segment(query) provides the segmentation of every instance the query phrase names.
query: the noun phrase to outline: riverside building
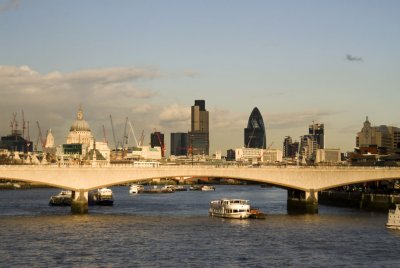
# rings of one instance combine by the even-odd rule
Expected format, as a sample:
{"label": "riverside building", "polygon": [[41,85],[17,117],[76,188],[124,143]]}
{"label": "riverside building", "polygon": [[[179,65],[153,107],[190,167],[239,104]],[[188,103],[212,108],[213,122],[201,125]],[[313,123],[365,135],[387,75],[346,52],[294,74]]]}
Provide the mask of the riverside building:
{"label": "riverside building", "polygon": [[356,147],[361,148],[373,148],[377,147],[378,150],[388,154],[392,153],[398,148],[400,148],[400,128],[392,126],[381,125],[379,126],[372,126],[367,116],[362,128],[360,132],[357,133],[356,140]]}

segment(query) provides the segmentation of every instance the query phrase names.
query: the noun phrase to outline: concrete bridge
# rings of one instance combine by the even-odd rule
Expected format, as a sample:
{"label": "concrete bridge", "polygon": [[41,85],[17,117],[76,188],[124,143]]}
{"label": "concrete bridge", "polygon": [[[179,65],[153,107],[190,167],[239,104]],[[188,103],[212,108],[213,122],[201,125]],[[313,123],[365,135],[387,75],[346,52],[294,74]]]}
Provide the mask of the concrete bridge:
{"label": "concrete bridge", "polygon": [[144,181],[156,178],[197,177],[230,178],[271,184],[288,190],[288,206],[303,207],[309,212],[316,212],[318,208],[318,192],[324,190],[340,186],[379,180],[400,179],[400,168],[362,167],[299,167],[295,166],[281,167],[260,167],[218,166],[201,165],[197,166],[185,166],[134,167],[129,165],[112,165],[105,167],[73,166],[67,167],[50,165],[42,166],[15,165],[11,166],[0,166],[0,178],[4,178],[30,182],[35,182],[75,191],[75,199],[71,208],[73,213],[87,213],[88,191],[99,188],[132,182]]}

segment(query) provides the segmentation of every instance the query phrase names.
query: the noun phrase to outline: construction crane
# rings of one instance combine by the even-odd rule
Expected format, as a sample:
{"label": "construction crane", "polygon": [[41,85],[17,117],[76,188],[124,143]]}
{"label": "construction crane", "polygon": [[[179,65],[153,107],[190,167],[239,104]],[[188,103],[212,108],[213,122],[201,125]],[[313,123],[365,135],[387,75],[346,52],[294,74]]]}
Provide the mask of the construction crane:
{"label": "construction crane", "polygon": [[105,126],[103,125],[102,124],[103,133],[104,141],[108,146],[108,142],[106,134]]}
{"label": "construction crane", "polygon": [[160,132],[157,132],[156,128],[154,128],[154,133],[157,137],[158,140],[161,147],[161,154],[163,158],[165,155],[165,146],[164,142],[161,141]]}
{"label": "construction crane", "polygon": [[[139,146],[134,130],[133,126],[129,120],[129,123],[130,131],[129,135],[131,132],[133,136],[137,147],[139,147]],[[129,141],[129,137],[128,135],[128,139]]]}
{"label": "construction crane", "polygon": [[37,149],[35,150],[37,150],[39,142],[39,141],[41,142],[42,150],[45,148],[46,141],[47,140],[43,139],[42,133],[39,122],[37,120],[36,124],[37,122],[38,132],[38,136],[35,148]]}
{"label": "construction crane", "polygon": [[25,134],[26,124],[24,115],[24,111],[22,108],[22,125],[23,123],[22,127],[23,131],[22,132],[22,136],[25,140]]}
{"label": "construction crane", "polygon": [[115,146],[115,150],[117,150],[117,143],[115,133],[114,126],[111,114],[110,117],[110,118],[112,130],[114,141]]}
{"label": "construction crane", "polygon": [[126,150],[128,146],[128,136],[127,131],[128,117],[126,117],[123,136],[122,142],[122,146],[124,150]]}
{"label": "construction crane", "polygon": [[143,129],[139,140],[139,146],[143,146],[144,138],[145,136],[144,131]]}
{"label": "construction crane", "polygon": [[13,113],[13,118],[11,122],[10,121],[11,133],[13,134],[17,131],[18,127],[18,124],[16,119],[17,113]]}
{"label": "construction crane", "polygon": [[269,146],[268,146],[266,150],[269,150],[274,143],[275,142],[271,142]]}

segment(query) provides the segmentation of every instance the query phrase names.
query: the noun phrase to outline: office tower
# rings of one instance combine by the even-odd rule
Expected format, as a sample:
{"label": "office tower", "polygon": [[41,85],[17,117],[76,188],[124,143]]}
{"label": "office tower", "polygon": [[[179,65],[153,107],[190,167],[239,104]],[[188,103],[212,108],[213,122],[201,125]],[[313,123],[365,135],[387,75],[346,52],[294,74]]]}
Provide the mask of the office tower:
{"label": "office tower", "polygon": [[247,128],[244,129],[244,147],[249,148],[255,148],[266,149],[266,134],[263,119],[260,112],[256,106],[251,113],[251,114],[249,118]]}
{"label": "office tower", "polygon": [[311,124],[313,125],[309,125],[309,135],[311,135],[315,141],[317,145],[317,148],[314,149],[323,149],[325,148],[324,129],[324,124],[316,123]]}
{"label": "office tower", "polygon": [[290,136],[286,136],[283,143],[283,157],[286,158],[292,157],[292,138]]}
{"label": "office tower", "polygon": [[165,155],[165,151],[164,134],[156,131],[157,132],[151,133],[151,146],[152,148],[157,147],[161,147],[161,153],[163,158]]}
{"label": "office tower", "polygon": [[171,133],[171,145],[170,153],[171,155],[180,156],[186,156],[188,153],[188,133]]}
{"label": "office tower", "polygon": [[205,100],[195,100],[195,104],[191,108],[191,130],[189,133],[189,146],[191,149],[191,154],[196,155],[209,155],[209,112],[205,108]]}

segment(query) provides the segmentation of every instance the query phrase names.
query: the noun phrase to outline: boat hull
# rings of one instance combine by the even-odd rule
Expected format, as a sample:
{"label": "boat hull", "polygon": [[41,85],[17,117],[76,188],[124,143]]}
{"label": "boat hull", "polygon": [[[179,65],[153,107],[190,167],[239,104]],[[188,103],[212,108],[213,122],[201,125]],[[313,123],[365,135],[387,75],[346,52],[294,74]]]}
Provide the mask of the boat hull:
{"label": "boat hull", "polygon": [[221,213],[213,211],[210,210],[209,213],[210,216],[215,217],[225,218],[238,219],[246,219],[250,217],[250,214],[246,212],[236,213]]}

